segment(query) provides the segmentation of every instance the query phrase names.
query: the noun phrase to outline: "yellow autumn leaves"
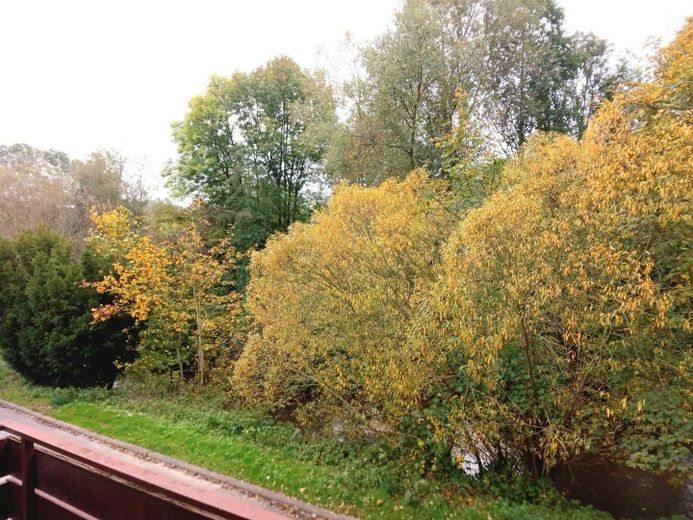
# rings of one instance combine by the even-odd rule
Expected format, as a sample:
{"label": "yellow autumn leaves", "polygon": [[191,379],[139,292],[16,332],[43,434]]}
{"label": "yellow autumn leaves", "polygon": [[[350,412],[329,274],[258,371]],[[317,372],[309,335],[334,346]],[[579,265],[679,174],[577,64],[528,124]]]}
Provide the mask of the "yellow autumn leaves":
{"label": "yellow autumn leaves", "polygon": [[[653,82],[630,88],[600,108],[582,141],[555,134],[537,134],[504,169],[499,182],[461,182],[469,169],[478,178],[473,161],[462,163],[456,184],[431,179],[424,171],[413,171],[405,180],[387,180],[378,187],[339,186],[326,206],[307,223],[294,223],[285,234],[271,236],[265,248],[252,254],[245,309],[253,318],[253,328],[239,358],[224,367],[235,397],[266,408],[295,410],[301,421],[345,432],[386,434],[426,453],[431,469],[452,451],[472,454],[481,465],[503,460],[542,477],[557,463],[591,450],[649,469],[691,471],[684,463],[693,433],[691,368],[693,192],[693,22],[689,22],[673,44],[661,53]],[[239,339],[240,296],[224,287],[224,276],[234,265],[234,253],[225,240],[210,250],[192,224],[179,229],[174,239],[158,240],[142,232],[126,209],[93,216],[97,228],[90,240],[93,247],[112,261],[113,270],[94,286],[114,300],[93,312],[97,321],[122,312],[147,323],[152,347],[170,353],[162,365],[194,366],[200,383],[207,379],[210,361]]]}
{"label": "yellow autumn leaves", "polygon": [[444,188],[418,171],[402,182],[388,181],[377,188],[341,187],[312,223],[295,225],[253,256],[248,306],[255,318],[256,329],[234,370],[235,386],[246,400],[274,407],[297,406],[304,420],[326,424],[335,419],[358,427],[411,435],[403,428],[414,415],[427,425],[436,441],[477,453],[483,461],[507,457],[540,476],[556,463],[584,451],[600,451],[640,467],[686,470],[683,462],[691,436],[691,300],[692,172],[693,24],[689,22],[674,43],[662,52],[654,81],[631,89],[602,106],[582,141],[558,135],[536,135],[506,167],[500,184],[482,205],[459,221],[447,209]]}
{"label": "yellow autumn leaves", "polygon": [[[238,332],[237,317],[240,311],[239,295],[224,288],[224,277],[234,264],[234,252],[225,240],[210,250],[204,243],[194,224],[189,224],[178,230],[172,239],[157,240],[143,231],[129,211],[121,207],[108,213],[92,215],[96,228],[88,240],[96,252],[112,260],[112,270],[100,281],[93,284],[97,291],[112,296],[112,302],[93,310],[95,320],[103,320],[117,314],[126,313],[140,323],[147,322],[156,324],[157,332],[154,342],[158,349],[170,352],[169,359],[162,364],[176,364],[183,376],[184,365],[193,365],[200,384],[208,379],[209,357],[217,357],[220,350],[233,344]],[[151,335],[142,337],[144,348],[150,347],[147,340]],[[141,356],[142,361],[147,362],[157,356]]]}
{"label": "yellow autumn leaves", "polygon": [[435,279],[434,265],[436,253],[452,226],[451,216],[441,209],[442,186],[429,180],[424,172],[415,172],[403,181],[389,180],[377,188],[339,187],[326,208],[317,213],[312,223],[293,225],[287,234],[273,237],[264,250],[253,255],[247,307],[254,316],[257,332],[251,337],[235,369],[234,379],[238,389],[246,399],[275,406],[312,402],[303,412],[315,420],[318,416],[339,417],[364,425],[383,416],[371,413],[391,400],[392,373],[398,369],[409,323],[414,316],[421,296]]}

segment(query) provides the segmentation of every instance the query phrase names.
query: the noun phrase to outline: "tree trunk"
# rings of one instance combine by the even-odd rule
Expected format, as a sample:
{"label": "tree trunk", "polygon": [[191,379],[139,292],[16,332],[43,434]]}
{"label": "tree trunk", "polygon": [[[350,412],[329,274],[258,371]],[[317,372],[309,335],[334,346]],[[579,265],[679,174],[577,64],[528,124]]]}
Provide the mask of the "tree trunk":
{"label": "tree trunk", "polygon": [[200,387],[205,384],[205,364],[204,349],[202,335],[202,316],[200,296],[196,288],[193,288],[193,297],[195,302],[196,322],[196,335],[197,345],[198,367],[198,374]]}

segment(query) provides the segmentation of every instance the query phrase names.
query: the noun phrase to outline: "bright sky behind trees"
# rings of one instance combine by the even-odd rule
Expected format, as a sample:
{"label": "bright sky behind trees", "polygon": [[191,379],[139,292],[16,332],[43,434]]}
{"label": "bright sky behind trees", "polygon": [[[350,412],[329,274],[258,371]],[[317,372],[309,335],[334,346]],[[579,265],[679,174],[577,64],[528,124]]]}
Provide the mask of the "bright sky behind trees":
{"label": "bright sky behind trees", "polygon": [[[58,149],[78,158],[99,147],[116,148],[128,156],[147,157],[148,176],[156,178],[164,161],[175,154],[169,125],[184,115],[190,97],[203,91],[211,73],[230,75],[234,70],[250,71],[278,54],[287,54],[304,67],[325,66],[333,72],[340,67],[332,61],[347,30],[358,40],[376,37],[391,21],[400,0],[294,0],[261,0],[250,2],[212,0],[159,2],[70,0],[62,3],[45,0],[12,0],[0,3],[0,48],[4,49],[0,94],[0,145],[24,142],[37,147]],[[566,13],[566,27],[592,32],[612,42],[618,50],[640,51],[648,36],[660,37],[667,43],[693,12],[687,0],[661,0],[655,4],[647,0],[558,0]]]}

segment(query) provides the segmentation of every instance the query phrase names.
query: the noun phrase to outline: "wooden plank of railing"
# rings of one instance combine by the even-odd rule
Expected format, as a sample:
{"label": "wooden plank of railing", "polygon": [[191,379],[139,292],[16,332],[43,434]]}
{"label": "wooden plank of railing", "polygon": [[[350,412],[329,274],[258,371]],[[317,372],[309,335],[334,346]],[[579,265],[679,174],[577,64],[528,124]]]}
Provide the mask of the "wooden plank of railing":
{"label": "wooden plank of railing", "polygon": [[49,455],[53,453],[72,465],[87,471],[91,470],[115,482],[120,482],[152,497],[158,498],[212,518],[247,520],[282,520],[284,516],[221,493],[212,493],[195,488],[114,457],[88,449],[33,426],[13,421],[4,421],[0,426],[0,431],[4,431],[20,439],[21,451],[21,506],[20,517],[24,520],[34,520],[36,496],[83,518],[93,518],[41,489],[36,489],[36,449]]}

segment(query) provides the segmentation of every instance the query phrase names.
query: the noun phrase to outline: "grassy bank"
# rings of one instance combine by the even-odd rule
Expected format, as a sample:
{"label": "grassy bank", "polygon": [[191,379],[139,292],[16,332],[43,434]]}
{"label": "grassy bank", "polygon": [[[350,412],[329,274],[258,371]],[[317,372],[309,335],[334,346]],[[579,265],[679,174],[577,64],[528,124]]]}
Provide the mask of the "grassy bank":
{"label": "grassy bank", "polygon": [[70,423],[299,498],[327,508],[365,518],[540,519],[594,519],[606,516],[561,500],[550,488],[537,492],[538,498],[531,504],[512,490],[489,489],[471,480],[444,483],[402,477],[394,461],[388,459],[384,451],[374,446],[347,444],[303,433],[291,426],[251,412],[224,409],[221,401],[212,397],[187,395],[184,399],[146,397],[130,388],[120,388],[114,391],[55,389],[29,385],[3,364],[0,368],[0,397]]}

